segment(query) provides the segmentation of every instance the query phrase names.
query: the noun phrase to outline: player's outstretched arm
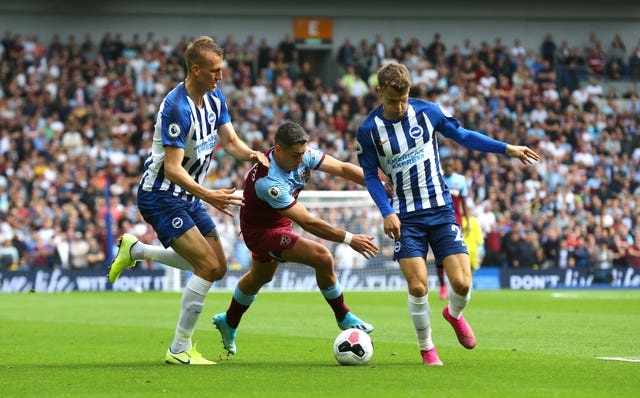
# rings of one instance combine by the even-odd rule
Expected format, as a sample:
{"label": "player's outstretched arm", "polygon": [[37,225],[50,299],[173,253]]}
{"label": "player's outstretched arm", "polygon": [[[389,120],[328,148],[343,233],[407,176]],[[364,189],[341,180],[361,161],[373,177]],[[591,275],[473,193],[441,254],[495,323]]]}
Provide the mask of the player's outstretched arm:
{"label": "player's outstretched arm", "polygon": [[379,249],[378,245],[373,242],[374,237],[360,234],[353,234],[347,231],[337,228],[323,220],[319,218],[312,216],[299,201],[295,205],[287,209],[279,211],[279,213],[295,222],[299,225],[306,231],[318,237],[335,242],[348,244],[353,249],[367,258],[373,257],[378,254]]}
{"label": "player's outstretched arm", "polygon": [[228,206],[243,206],[243,199],[242,195],[234,194],[235,188],[215,190],[210,190],[202,186],[195,181],[182,166],[182,162],[184,157],[184,151],[182,148],[166,146],[164,163],[165,171],[165,175],[173,182],[195,196],[208,203],[227,215],[234,216],[228,209]]}
{"label": "player's outstretched arm", "polygon": [[505,152],[506,155],[513,158],[518,158],[523,164],[530,165],[540,160],[541,156],[527,146],[518,146],[507,144]]}
{"label": "player's outstretched arm", "polygon": [[365,185],[364,174],[362,168],[349,162],[343,162],[329,155],[326,155],[319,169],[324,172],[352,181],[363,186]]}
{"label": "player's outstretched arm", "polygon": [[226,152],[238,159],[248,161],[257,162],[269,168],[269,161],[264,153],[250,149],[246,144],[246,143],[239,138],[232,124],[233,123],[227,123],[219,127],[218,133],[220,137],[221,143]]}

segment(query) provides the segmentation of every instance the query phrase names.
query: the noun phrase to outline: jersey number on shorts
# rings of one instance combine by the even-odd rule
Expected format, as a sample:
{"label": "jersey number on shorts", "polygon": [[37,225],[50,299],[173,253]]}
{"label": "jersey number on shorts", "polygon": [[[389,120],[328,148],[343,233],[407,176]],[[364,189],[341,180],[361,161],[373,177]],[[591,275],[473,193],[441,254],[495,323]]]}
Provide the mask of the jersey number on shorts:
{"label": "jersey number on shorts", "polygon": [[463,236],[461,228],[456,224],[452,224],[451,227],[452,231],[456,233],[455,241],[459,241],[463,247],[466,246],[466,243]]}

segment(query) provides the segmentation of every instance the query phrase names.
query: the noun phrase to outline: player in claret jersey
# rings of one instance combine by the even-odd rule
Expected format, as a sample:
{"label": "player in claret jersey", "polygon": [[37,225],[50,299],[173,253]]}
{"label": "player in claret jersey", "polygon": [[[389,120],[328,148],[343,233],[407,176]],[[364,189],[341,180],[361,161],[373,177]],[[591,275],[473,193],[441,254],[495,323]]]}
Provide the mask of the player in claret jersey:
{"label": "player in claret jersey", "polygon": [[[441,163],[442,165],[443,179],[448,189],[452,199],[452,204],[454,208],[455,219],[459,226],[463,226],[463,217],[468,217],[468,212],[466,204],[466,199],[468,195],[468,186],[465,177],[458,173],[454,172],[454,158],[444,158]],[[440,286],[440,291],[439,296],[441,300],[447,299],[447,288],[444,276],[444,268],[442,262],[437,262],[436,267],[438,279]]]}
{"label": "player in claret jersey", "polygon": [[[471,274],[468,254],[460,227],[456,222],[451,196],[443,179],[440,166],[436,132],[470,149],[505,154],[519,159],[525,164],[530,164],[540,159],[539,155],[526,146],[514,146],[490,138],[480,133],[463,128],[458,120],[437,104],[410,97],[411,79],[409,70],[403,64],[391,63],[380,68],[377,74],[379,86],[377,90],[382,99],[382,104],[373,109],[358,129],[357,142],[358,159],[364,171],[367,189],[384,217],[384,231],[395,243],[394,259],[398,261],[407,282],[409,293],[408,306],[424,365],[442,365],[431,337],[430,315],[431,311],[427,298],[427,274],[426,259],[428,247],[433,249],[436,262],[441,261],[451,285],[448,305],[444,307],[443,316],[452,326],[461,344],[470,350],[476,343],[474,333],[461,314],[470,299]],[[390,202],[378,174],[379,167],[392,180],[393,194]]]}
{"label": "player in claret jersey", "polygon": [[372,237],[348,232],[311,215],[297,199],[300,192],[308,181],[313,170],[319,170],[364,185],[364,177],[362,169],[350,163],[340,161],[320,151],[307,146],[309,136],[300,124],[288,122],[279,127],[275,136],[275,145],[267,153],[270,163],[270,168],[258,163],[249,172],[245,181],[244,204],[240,211],[241,230],[246,244],[252,253],[252,263],[249,271],[241,277],[236,287],[230,304],[226,312],[214,315],[213,322],[221,334],[224,348],[231,354],[236,354],[235,336],[237,328],[244,313],[254,301],[261,287],[272,280],[274,273],[281,262],[293,262],[309,265],[315,269],[317,284],[334,313],[338,326],[342,329],[357,328],[369,333],[373,331],[373,326],[363,321],[353,314],[345,304],[342,289],[334,271],[334,260],[328,248],[320,243],[300,236],[291,229],[294,221],[306,231],[320,238],[349,245],[353,249],[368,258],[375,256],[379,249]]}

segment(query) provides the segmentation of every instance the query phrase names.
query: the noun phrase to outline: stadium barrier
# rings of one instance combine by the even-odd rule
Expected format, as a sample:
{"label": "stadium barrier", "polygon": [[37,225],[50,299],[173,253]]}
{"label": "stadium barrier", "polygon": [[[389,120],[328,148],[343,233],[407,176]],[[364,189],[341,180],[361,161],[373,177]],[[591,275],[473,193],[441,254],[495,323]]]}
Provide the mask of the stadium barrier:
{"label": "stadium barrier", "polygon": [[110,284],[105,275],[106,271],[96,270],[76,270],[72,271],[57,269],[53,270],[37,270],[0,272],[0,292],[5,293],[35,292],[42,293],[53,293],[77,291],[128,291],[163,290],[165,283],[164,270],[139,270],[123,273],[114,285]]}
{"label": "stadium barrier", "polygon": [[607,270],[567,269],[562,270],[554,269],[543,270],[507,269],[500,270],[500,287],[506,289],[523,290],[559,289],[602,288],[640,288],[640,269],[630,268],[615,268]]}
{"label": "stadium barrier", "polygon": [[[164,269],[146,270],[134,269],[123,273],[115,284],[109,284],[102,270],[40,270],[0,272],[0,292],[5,293],[36,292],[49,293],[79,291],[130,291],[134,292],[151,291],[182,291],[183,283],[179,284],[169,278]],[[562,270],[531,270],[488,268],[481,268],[474,273],[473,284],[475,290],[494,290],[501,289],[524,290],[567,289],[617,289],[640,288],[640,270],[632,268],[615,268],[606,272],[570,269]],[[406,290],[406,283],[399,268],[371,267],[363,269],[344,269],[336,271],[343,288],[348,291],[369,290]],[[311,267],[294,264],[285,264],[278,269],[272,281],[264,287],[262,291],[316,291],[315,273]],[[244,274],[244,270],[230,270],[224,278],[213,285],[212,291],[233,291],[238,280]],[[437,279],[435,272],[430,270],[429,283],[430,290],[437,290]],[[181,270],[182,275],[178,280],[185,281],[190,273]]]}

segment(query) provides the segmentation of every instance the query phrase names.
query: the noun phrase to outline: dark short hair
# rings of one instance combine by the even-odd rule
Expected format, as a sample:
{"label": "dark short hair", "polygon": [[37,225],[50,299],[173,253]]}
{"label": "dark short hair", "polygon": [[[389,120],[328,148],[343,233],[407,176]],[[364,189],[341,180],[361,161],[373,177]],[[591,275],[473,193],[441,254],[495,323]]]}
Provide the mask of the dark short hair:
{"label": "dark short hair", "polygon": [[295,122],[286,122],[278,127],[277,131],[275,135],[275,144],[280,145],[285,147],[289,147],[293,145],[306,144],[309,140],[309,135],[301,125]]}

